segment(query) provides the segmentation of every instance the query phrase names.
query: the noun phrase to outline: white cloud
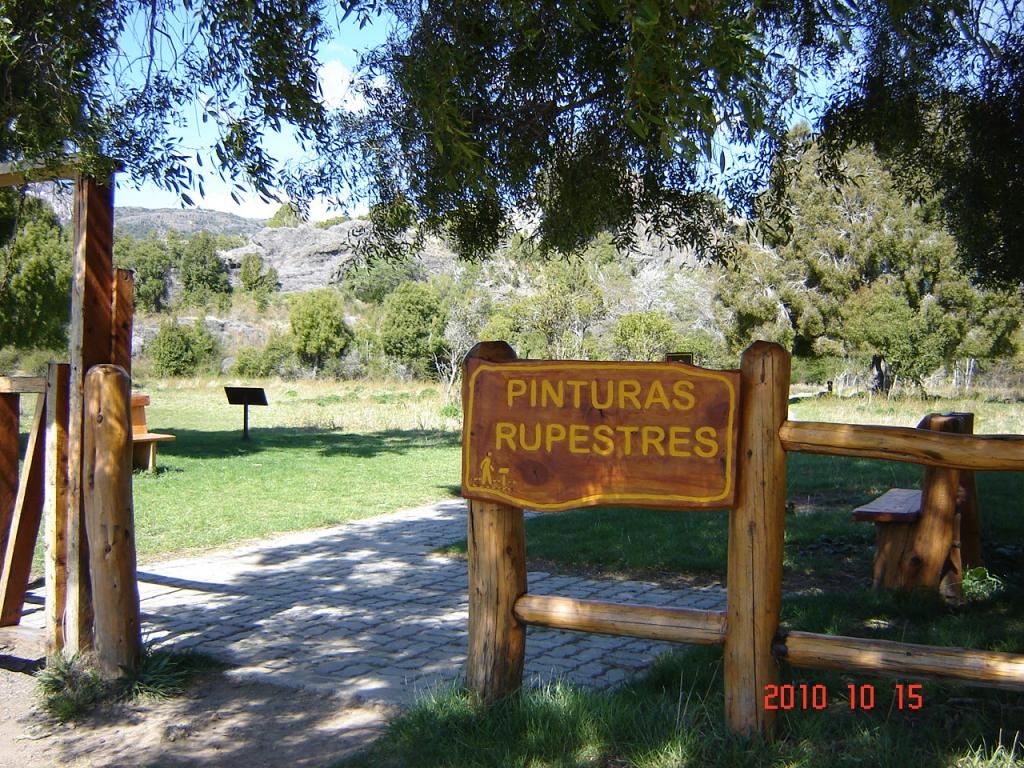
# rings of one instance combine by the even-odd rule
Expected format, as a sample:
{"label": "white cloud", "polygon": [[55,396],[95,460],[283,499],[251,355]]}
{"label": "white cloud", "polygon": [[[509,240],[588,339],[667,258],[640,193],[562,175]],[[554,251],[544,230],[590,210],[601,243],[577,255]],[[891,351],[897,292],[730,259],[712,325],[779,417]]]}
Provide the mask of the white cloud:
{"label": "white cloud", "polygon": [[332,109],[343,108],[348,111],[355,112],[361,111],[367,107],[365,99],[356,90],[356,80],[352,71],[343,63],[339,60],[334,59],[324,63],[319,67],[318,75],[325,105]]}

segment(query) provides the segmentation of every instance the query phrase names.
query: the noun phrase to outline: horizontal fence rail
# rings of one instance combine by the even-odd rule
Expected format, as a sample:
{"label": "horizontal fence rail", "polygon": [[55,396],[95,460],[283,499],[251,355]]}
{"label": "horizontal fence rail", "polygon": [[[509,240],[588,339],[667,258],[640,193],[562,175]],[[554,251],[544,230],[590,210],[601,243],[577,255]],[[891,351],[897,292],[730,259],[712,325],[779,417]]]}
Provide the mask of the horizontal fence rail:
{"label": "horizontal fence rail", "polygon": [[921,676],[968,682],[973,684],[1017,690],[1024,688],[1024,655],[950,647],[928,646],[892,641],[833,636],[793,631],[778,639],[772,648],[775,655],[798,667],[848,671],[854,670],[885,675],[910,677]]}
{"label": "horizontal fence rail", "polygon": [[549,628],[628,636],[663,641],[712,645],[725,643],[726,612],[667,608],[575,599],[564,597],[526,594],[515,602],[514,611],[516,618],[525,623]]}
{"label": "horizontal fence rail", "polygon": [[47,381],[46,377],[14,377],[0,376],[0,394],[19,394],[32,393],[41,394],[46,392],[47,385]]}
{"label": "horizontal fence rail", "polygon": [[779,431],[780,442],[786,451],[890,460],[939,467],[979,470],[999,470],[1024,471],[1024,436],[1010,435],[964,435],[901,427],[842,424],[819,422],[785,421]]}

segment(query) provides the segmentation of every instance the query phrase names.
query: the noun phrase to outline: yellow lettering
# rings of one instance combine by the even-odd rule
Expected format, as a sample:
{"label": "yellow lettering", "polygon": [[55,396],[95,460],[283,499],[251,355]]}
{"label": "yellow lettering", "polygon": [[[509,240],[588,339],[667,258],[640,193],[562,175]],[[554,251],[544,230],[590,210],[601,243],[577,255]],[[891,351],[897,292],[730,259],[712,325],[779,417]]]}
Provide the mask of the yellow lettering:
{"label": "yellow lettering", "polygon": [[[611,455],[614,451],[614,433],[611,427],[607,425],[599,425],[593,428],[592,433],[593,442],[592,447],[593,452],[603,456]],[[600,441],[601,447],[597,446]]]}
{"label": "yellow lettering", "polygon": [[669,430],[669,455],[673,457],[689,457],[693,454],[687,449],[691,442],[688,436],[691,431],[690,427],[671,426]]}
{"label": "yellow lettering", "polygon": [[529,383],[530,387],[530,407],[537,407],[537,383],[536,379],[531,379]]}
{"label": "yellow lettering", "polygon": [[548,380],[541,381],[541,405],[546,406],[550,402],[557,407],[564,407],[564,387],[563,382],[557,381],[557,390],[554,383]]}
{"label": "yellow lettering", "polygon": [[649,447],[654,447],[657,451],[659,455],[664,456],[665,452],[662,443],[665,437],[665,433],[664,429],[658,426],[644,426],[642,429],[642,455],[649,455]]}
{"label": "yellow lettering", "polygon": [[694,384],[690,381],[684,380],[678,380],[673,383],[673,393],[675,396],[672,401],[672,406],[678,410],[688,410],[693,408],[696,404],[696,399],[692,392]]}
{"label": "yellow lettering", "polygon": [[514,424],[507,422],[496,422],[495,445],[495,450],[501,450],[503,442],[507,442],[509,450],[516,451],[515,438],[516,428]]}
{"label": "yellow lettering", "polygon": [[670,404],[664,388],[662,384],[659,380],[654,380],[648,392],[644,405],[644,410],[649,410],[655,403],[662,406],[666,410],[670,410]]}
{"label": "yellow lettering", "polygon": [[589,428],[585,425],[574,424],[569,426],[569,452],[575,454],[589,454],[591,450],[587,440],[589,435]]}
{"label": "yellow lettering", "polygon": [[598,399],[598,388],[599,382],[595,380],[591,382],[591,401],[594,408],[599,410],[612,407],[614,400],[614,387],[612,381],[606,381],[606,398],[603,402]]}
{"label": "yellow lettering", "polygon": [[546,424],[545,437],[545,448],[546,452],[550,453],[552,449],[553,443],[564,441],[568,432],[563,425],[556,423]]}
{"label": "yellow lettering", "polygon": [[700,445],[694,449],[697,455],[704,458],[711,458],[717,455],[719,451],[719,445],[717,439],[717,432],[715,428],[708,426],[698,427],[695,433],[695,437]]}
{"label": "yellow lettering", "polygon": [[639,431],[639,427],[617,426],[615,429],[623,434],[624,438],[623,455],[628,456],[632,454],[632,435]]}
{"label": "yellow lettering", "polygon": [[527,451],[537,451],[540,449],[542,436],[541,431],[541,426],[539,423],[534,425],[533,433],[534,439],[532,444],[528,443],[526,437],[526,425],[521,423],[519,427],[520,446]]}
{"label": "yellow lettering", "polygon": [[629,400],[634,408],[640,411],[641,407],[638,395],[642,389],[638,380],[632,379],[627,379],[620,382],[619,387],[619,408],[623,410],[626,406],[624,401]]}
{"label": "yellow lettering", "polygon": [[577,408],[577,409],[581,407],[581,398],[580,393],[582,388],[586,386],[587,382],[578,380],[569,380],[566,382],[573,390],[573,407]]}
{"label": "yellow lettering", "polygon": [[507,404],[510,409],[513,405],[515,398],[521,396],[526,393],[526,381],[519,379],[509,379],[507,387]]}

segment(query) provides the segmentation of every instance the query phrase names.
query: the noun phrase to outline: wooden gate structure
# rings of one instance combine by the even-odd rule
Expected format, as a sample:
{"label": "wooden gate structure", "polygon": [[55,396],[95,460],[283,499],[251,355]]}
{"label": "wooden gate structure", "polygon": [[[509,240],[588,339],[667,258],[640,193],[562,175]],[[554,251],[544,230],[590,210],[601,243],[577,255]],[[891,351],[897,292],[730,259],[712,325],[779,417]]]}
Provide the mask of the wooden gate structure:
{"label": "wooden gate structure", "polygon": [[[1,592],[0,630],[19,624],[37,532],[42,521],[45,545],[46,654],[92,652],[100,671],[112,676],[137,665],[141,648],[134,537],[131,479],[130,369],[134,290],[132,272],[113,267],[113,175],[100,178],[79,174],[74,157],[61,165],[38,167],[0,165],[0,187],[21,186],[31,182],[62,179],[74,184],[72,281],[68,364],[50,364],[47,377],[0,377],[0,553],[4,562]],[[19,397],[36,393],[36,411],[19,483],[18,478],[18,429]]]}
{"label": "wooden gate structure", "polygon": [[[466,360],[463,383],[464,422],[462,494],[469,500],[469,644],[466,673],[467,685],[488,703],[515,692],[522,682],[526,625],[681,642],[724,646],[725,713],[728,727],[738,733],[772,736],[775,712],[765,707],[766,686],[779,684],[779,659],[799,667],[938,678],[1024,690],[1024,655],[990,652],[780,630],[786,490],[786,453],[797,452],[893,460],[948,470],[955,489],[957,470],[1024,470],[1024,436],[976,436],[908,428],[788,421],[789,354],[777,344],[757,341],[742,354],[740,371],[710,371],[677,363],[609,364],[518,360],[504,341],[477,344]],[[710,611],[618,604],[527,592],[523,508],[553,510],[596,505],[658,506],[673,509],[730,508],[726,611]],[[953,526],[952,514],[935,525]]]}

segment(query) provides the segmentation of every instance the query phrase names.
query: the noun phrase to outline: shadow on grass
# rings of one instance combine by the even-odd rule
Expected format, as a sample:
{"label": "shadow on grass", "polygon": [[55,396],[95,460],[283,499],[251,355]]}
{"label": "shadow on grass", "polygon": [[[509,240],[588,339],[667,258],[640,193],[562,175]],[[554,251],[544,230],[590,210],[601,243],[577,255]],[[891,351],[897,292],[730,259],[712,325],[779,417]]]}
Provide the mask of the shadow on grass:
{"label": "shadow on grass", "polygon": [[[659,660],[643,678],[604,694],[562,684],[526,691],[490,708],[479,707],[468,694],[453,687],[430,694],[393,722],[386,734],[369,752],[339,764],[337,768],[435,768],[446,766],[631,766],[641,768],[692,766],[727,768],[800,765],[809,768],[832,768],[844,766],[890,766],[1008,768],[1016,764],[1008,754],[1020,724],[1019,695],[988,693],[968,700],[955,696],[956,688],[924,687],[926,709],[910,712],[894,708],[892,683],[878,681],[875,705],[871,710],[851,710],[844,680],[838,675],[820,675],[804,684],[825,686],[827,692],[825,709],[782,713],[776,741],[745,740],[726,731],[720,650],[714,649],[690,649]],[[785,669],[782,682],[798,686],[805,680],[791,676]],[[981,742],[987,745],[980,760],[972,761]]]}
{"label": "shadow on grass", "polygon": [[240,431],[161,430],[178,438],[174,442],[160,443],[159,454],[168,457],[178,456],[196,459],[207,459],[254,455],[269,451],[282,450],[308,451],[312,455],[327,457],[332,456],[346,456],[369,458],[382,454],[403,454],[411,450],[428,447],[454,447],[461,444],[461,436],[456,433],[437,430],[392,430],[367,433],[345,433],[309,428],[268,428],[250,430],[250,440],[243,440]]}

